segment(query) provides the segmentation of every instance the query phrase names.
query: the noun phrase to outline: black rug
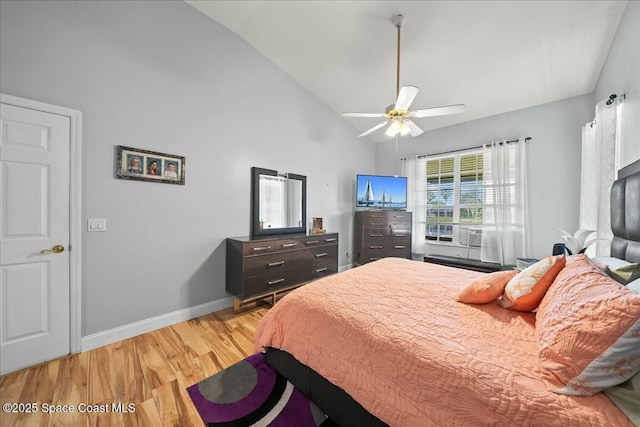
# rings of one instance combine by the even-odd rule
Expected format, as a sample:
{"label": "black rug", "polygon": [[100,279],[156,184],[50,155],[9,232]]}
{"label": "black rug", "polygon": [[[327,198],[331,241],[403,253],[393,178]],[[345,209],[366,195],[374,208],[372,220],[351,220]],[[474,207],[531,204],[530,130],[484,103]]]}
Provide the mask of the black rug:
{"label": "black rug", "polygon": [[322,411],[290,383],[265,362],[261,353],[249,357],[202,381],[186,389],[205,424],[209,426],[236,426],[309,427],[334,425]]}

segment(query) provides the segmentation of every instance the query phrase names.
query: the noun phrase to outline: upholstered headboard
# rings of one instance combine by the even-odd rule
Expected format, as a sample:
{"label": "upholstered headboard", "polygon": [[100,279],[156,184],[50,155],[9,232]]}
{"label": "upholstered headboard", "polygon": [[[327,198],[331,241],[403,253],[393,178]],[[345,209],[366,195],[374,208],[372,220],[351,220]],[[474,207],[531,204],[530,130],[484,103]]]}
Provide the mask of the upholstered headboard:
{"label": "upholstered headboard", "polygon": [[614,257],[624,259],[630,262],[640,262],[640,160],[639,160],[624,168],[619,171],[619,179],[614,182],[611,192],[611,224],[613,235],[614,235],[611,246],[611,256]]}

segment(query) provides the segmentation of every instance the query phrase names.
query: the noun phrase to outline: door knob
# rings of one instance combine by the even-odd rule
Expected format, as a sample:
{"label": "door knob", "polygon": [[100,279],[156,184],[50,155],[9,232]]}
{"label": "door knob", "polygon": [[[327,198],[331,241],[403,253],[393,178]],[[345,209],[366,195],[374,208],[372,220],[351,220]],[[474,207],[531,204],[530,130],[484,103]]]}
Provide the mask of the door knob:
{"label": "door knob", "polygon": [[40,251],[40,254],[53,253],[60,253],[64,251],[64,246],[60,245],[56,245],[49,249],[44,249]]}

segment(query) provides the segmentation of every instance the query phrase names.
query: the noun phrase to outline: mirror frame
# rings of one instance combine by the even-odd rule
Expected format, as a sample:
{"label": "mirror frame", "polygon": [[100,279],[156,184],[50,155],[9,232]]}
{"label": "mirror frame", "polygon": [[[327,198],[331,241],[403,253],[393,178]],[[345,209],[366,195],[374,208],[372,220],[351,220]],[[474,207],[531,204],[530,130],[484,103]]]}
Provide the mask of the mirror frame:
{"label": "mirror frame", "polygon": [[278,172],[274,170],[252,167],[251,196],[251,238],[263,236],[267,236],[285,234],[306,234],[306,176],[289,173],[284,174],[285,178],[299,180],[302,184],[302,227],[288,227],[276,228],[260,229],[260,211],[260,184],[259,186],[260,175],[278,176]]}

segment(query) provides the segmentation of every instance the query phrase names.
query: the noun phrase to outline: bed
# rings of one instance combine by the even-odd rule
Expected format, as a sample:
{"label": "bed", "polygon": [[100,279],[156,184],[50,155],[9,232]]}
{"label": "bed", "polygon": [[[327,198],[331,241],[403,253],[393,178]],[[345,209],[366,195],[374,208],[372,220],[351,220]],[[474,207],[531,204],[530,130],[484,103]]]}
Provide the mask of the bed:
{"label": "bed", "polygon": [[[307,395],[339,425],[446,426],[544,425],[621,426],[633,425],[624,413],[603,393],[581,396],[556,393],[547,380],[554,375],[553,369],[545,371],[539,361],[540,332],[536,330],[536,314],[508,310],[494,303],[477,305],[459,303],[455,298],[466,285],[485,273],[402,259],[387,258],[316,281],[292,292],[275,305],[260,323],[256,332],[255,350],[266,352],[267,361]],[[616,182],[612,194],[612,221],[615,236],[611,255],[640,262],[640,218],[640,171]],[[623,289],[625,301],[637,309],[639,297]],[[575,260],[585,263],[583,255]]]}

